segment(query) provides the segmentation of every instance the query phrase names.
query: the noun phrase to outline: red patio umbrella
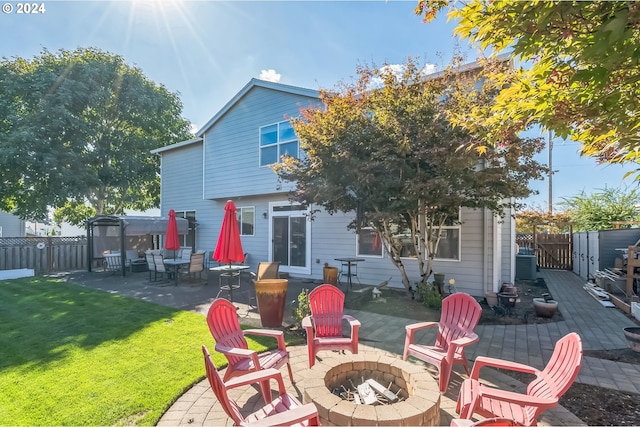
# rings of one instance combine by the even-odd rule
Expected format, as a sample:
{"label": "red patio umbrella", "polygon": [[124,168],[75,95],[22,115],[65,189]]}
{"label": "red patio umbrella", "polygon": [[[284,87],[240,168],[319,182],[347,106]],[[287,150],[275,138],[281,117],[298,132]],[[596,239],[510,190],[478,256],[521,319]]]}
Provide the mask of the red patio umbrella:
{"label": "red patio umbrella", "polygon": [[218,263],[229,264],[236,262],[240,263],[244,261],[244,252],[242,246],[236,213],[236,207],[232,200],[228,200],[224,208],[225,212],[219,236],[213,257]]}
{"label": "red patio umbrella", "polygon": [[174,251],[174,259],[175,257],[175,251],[181,248],[179,238],[175,212],[172,208],[169,212],[169,218],[165,238],[165,242],[164,247],[168,250]]}

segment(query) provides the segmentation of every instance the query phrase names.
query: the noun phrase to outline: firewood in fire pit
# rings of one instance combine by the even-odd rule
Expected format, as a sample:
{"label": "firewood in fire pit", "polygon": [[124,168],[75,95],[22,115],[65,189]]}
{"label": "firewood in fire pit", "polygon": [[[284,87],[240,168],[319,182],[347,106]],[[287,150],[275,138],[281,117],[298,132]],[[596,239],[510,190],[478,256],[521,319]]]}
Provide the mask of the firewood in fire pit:
{"label": "firewood in fire pit", "polygon": [[370,405],[376,403],[378,399],[377,399],[375,394],[373,390],[369,384],[365,382],[357,387],[358,392],[360,396],[364,401],[364,403]]}
{"label": "firewood in fire pit", "polygon": [[367,382],[373,390],[383,396],[388,400],[392,402],[398,399],[398,396],[392,392],[388,389],[384,387],[379,383],[373,379],[369,379],[365,381]]}

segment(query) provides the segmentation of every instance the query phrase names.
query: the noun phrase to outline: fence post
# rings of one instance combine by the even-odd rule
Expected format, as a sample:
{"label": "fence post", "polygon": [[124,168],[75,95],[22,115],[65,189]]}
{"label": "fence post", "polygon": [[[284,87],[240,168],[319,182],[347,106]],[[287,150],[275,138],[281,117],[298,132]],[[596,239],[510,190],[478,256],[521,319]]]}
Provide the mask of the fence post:
{"label": "fence post", "polygon": [[48,273],[52,272],[53,270],[53,242],[51,238],[51,236],[47,236],[47,265]]}

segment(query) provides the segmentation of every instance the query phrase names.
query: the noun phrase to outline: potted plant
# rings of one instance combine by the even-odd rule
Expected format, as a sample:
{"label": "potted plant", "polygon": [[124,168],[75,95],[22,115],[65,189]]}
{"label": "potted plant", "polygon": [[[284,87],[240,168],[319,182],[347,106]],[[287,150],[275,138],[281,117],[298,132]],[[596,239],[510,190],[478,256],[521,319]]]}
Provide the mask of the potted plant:
{"label": "potted plant", "polygon": [[326,262],[324,263],[323,272],[323,283],[331,284],[333,285],[337,285],[338,277],[338,268],[336,267],[328,266],[330,265]]}
{"label": "potted plant", "polygon": [[550,318],[553,317],[557,310],[558,302],[552,299],[550,294],[543,294],[541,298],[533,298],[533,303],[535,312],[537,316]]}

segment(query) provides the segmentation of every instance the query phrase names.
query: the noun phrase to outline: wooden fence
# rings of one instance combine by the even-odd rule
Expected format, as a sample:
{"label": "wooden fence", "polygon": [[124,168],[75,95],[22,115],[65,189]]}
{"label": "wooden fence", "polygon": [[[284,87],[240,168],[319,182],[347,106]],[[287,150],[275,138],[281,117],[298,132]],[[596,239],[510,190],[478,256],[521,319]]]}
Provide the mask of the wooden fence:
{"label": "wooden fence", "polygon": [[516,238],[516,243],[521,247],[521,252],[525,252],[522,248],[529,248],[532,254],[536,255],[537,266],[541,268],[571,270],[573,269],[572,238],[572,233],[561,233],[555,234],[539,233],[535,234],[529,233],[517,233]]}
{"label": "wooden fence", "polygon": [[87,269],[87,237],[80,236],[78,237],[36,237],[14,238],[0,238],[0,270],[19,269],[33,269],[36,275],[56,272]]}

